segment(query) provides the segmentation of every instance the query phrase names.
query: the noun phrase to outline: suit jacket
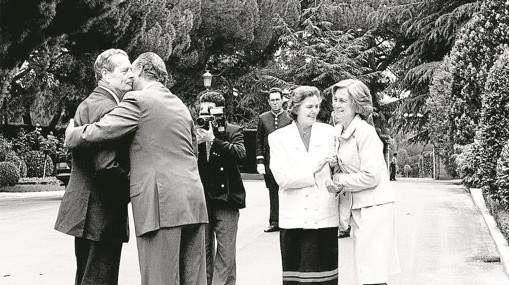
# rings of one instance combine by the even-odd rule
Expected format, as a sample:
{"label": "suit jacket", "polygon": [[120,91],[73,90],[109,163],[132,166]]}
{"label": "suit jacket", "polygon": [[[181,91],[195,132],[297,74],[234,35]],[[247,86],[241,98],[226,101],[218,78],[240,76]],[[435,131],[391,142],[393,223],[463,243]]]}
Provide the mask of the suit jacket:
{"label": "suit jacket", "polygon": [[264,176],[266,187],[270,189],[277,186],[270,169],[270,149],[268,141],[268,137],[273,131],[291,124],[292,120],[286,111],[284,111],[276,117],[270,110],[259,115],[258,122],[256,138],[256,160],[257,164],[264,164],[266,173]]}
{"label": "suit jacket", "polygon": [[314,229],[332,227],[337,227],[339,223],[338,218],[338,201],[335,196],[327,191],[325,183],[331,179],[331,171],[327,165],[314,175],[314,171],[320,161],[325,158],[334,155],[334,130],[332,126],[321,123],[314,123],[311,132],[309,147],[307,151],[301,138],[296,124],[292,123],[288,126],[278,130],[269,135],[269,140],[271,155],[271,168],[275,179],[279,186],[279,226],[286,229],[295,228]]}
{"label": "suit jacket", "polygon": [[199,152],[198,161],[200,174],[208,202],[239,209],[245,207],[245,189],[241,177],[238,165],[240,161],[246,157],[242,127],[227,123],[225,132],[216,134],[211,147],[208,161],[207,162],[206,143],[199,144]]}
{"label": "suit jacket", "polygon": [[141,90],[126,93],[122,101],[113,111],[106,115],[97,123],[76,128],[66,140],[67,146],[71,148],[82,147],[95,143],[111,141],[133,132],[133,137],[130,149],[130,196],[133,209],[135,228],[137,236],[165,227],[174,227],[184,225],[208,222],[204,193],[198,170],[197,160],[194,150],[193,142],[195,138],[194,125],[189,111],[181,100],[160,83],[154,83]]}
{"label": "suit jacket", "polygon": [[[78,237],[81,237],[96,241],[129,241],[127,205],[129,200],[128,153],[129,142],[127,138],[116,142],[103,145],[98,149],[76,150],[72,151],[72,168],[68,185],[60,206],[55,226],[56,230]],[[111,111],[117,104],[112,95],[102,88],[98,87],[78,106],[74,119],[77,126],[97,121],[105,114]]]}
{"label": "suit jacket", "polygon": [[335,174],[334,181],[345,186],[345,190],[352,196],[351,208],[355,209],[388,203],[395,201],[395,195],[389,180],[389,177],[383,153],[383,145],[376,132],[375,128],[362,119],[357,114],[345,131],[341,124],[336,126],[336,130],[339,142],[337,151],[337,155],[342,173]]}

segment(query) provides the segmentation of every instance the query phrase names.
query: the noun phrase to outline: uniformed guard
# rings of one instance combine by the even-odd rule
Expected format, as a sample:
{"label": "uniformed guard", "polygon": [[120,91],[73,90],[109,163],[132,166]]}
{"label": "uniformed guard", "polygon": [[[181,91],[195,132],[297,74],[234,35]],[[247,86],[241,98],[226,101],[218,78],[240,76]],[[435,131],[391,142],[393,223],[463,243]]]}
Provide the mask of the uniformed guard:
{"label": "uniformed guard", "polygon": [[265,183],[269,191],[270,207],[269,226],[264,232],[273,232],[279,230],[278,222],[279,210],[278,192],[279,188],[269,168],[270,160],[270,150],[268,142],[268,135],[274,131],[290,124],[291,120],[286,111],[282,108],[283,100],[283,91],[279,88],[271,88],[269,91],[269,97],[268,102],[272,110],[263,113],[259,115],[256,142],[256,150],[257,172],[264,175]]}

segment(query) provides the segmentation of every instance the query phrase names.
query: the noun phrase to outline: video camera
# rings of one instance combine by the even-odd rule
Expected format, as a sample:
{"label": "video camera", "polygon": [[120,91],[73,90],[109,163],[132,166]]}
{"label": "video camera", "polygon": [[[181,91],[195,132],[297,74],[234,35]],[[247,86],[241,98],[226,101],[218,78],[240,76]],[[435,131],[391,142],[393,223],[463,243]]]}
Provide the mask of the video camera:
{"label": "video camera", "polygon": [[211,122],[213,127],[214,132],[223,132],[225,131],[226,121],[224,113],[224,107],[209,107],[209,113],[200,115],[196,120],[196,123],[197,127],[207,130],[209,129],[209,122]]}

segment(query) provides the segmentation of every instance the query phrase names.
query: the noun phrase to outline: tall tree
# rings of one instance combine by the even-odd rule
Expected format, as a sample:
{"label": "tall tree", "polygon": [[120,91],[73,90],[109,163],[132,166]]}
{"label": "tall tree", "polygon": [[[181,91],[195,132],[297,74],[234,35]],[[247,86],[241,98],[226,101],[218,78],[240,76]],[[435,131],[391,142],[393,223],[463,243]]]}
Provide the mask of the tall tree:
{"label": "tall tree", "polygon": [[[396,57],[388,59],[391,61],[390,68],[398,78],[391,88],[399,91],[400,95],[403,90],[411,91],[409,96],[402,100],[397,115],[391,118],[397,130],[405,131],[412,130],[421,130],[429,118],[424,106],[429,94],[429,87],[434,72],[440,64],[445,55],[449,53],[454,43],[459,29],[470,19],[479,6],[479,2],[475,0],[455,0],[451,1],[427,0],[408,0],[406,1],[387,1],[383,7],[384,11],[378,14],[380,25],[376,34],[382,37],[387,29],[394,32],[392,42],[394,49],[392,53]],[[420,136],[427,141],[427,136]],[[405,114],[412,114],[412,116],[402,116]]]}

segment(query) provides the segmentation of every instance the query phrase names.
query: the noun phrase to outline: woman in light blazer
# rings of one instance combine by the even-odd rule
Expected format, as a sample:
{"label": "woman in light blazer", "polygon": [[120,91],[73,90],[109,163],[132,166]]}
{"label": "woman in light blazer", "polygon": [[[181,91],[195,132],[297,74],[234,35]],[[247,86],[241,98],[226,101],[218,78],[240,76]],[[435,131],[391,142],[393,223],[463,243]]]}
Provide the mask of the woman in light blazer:
{"label": "woman in light blazer", "polygon": [[293,121],[290,125],[275,131],[269,135],[268,139],[270,147],[270,167],[279,186],[279,210],[280,244],[282,260],[283,276],[283,284],[287,285],[294,284],[338,284],[338,244],[337,240],[338,222],[338,202],[333,193],[329,193],[326,187],[332,185],[329,163],[334,155],[334,128],[329,125],[316,122],[321,100],[320,92],[316,87],[300,86],[293,91],[289,104],[289,113]]}
{"label": "woman in light blazer", "polygon": [[365,84],[358,80],[348,79],[337,83],[332,87],[334,114],[340,124],[336,125],[337,147],[337,156],[340,172],[335,174],[333,178],[334,183],[340,190],[340,210],[342,223],[351,224],[351,234],[353,238],[355,271],[358,284],[386,284],[388,280],[388,275],[399,271],[399,263],[396,252],[395,233],[395,196],[390,183],[386,164],[383,154],[383,145],[376,132],[375,128],[366,121],[370,118],[373,108],[370,91]]}

